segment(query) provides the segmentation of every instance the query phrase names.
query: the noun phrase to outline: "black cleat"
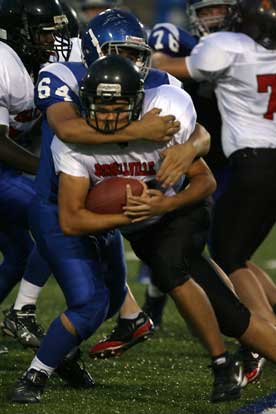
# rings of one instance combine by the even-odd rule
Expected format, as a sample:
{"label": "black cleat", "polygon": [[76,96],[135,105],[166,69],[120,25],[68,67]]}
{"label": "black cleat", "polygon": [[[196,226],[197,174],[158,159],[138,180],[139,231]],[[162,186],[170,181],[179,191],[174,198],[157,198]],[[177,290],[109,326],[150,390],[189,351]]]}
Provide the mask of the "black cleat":
{"label": "black cleat", "polygon": [[[84,363],[80,359],[81,352],[79,348],[76,348],[68,354],[61,364],[57,367],[55,371],[59,377],[63,380],[70,386],[76,388],[91,388],[95,386],[95,382],[88,371],[85,368]],[[79,360],[82,364],[80,366]]]}
{"label": "black cleat", "polygon": [[44,335],[44,331],[41,326],[37,323],[35,311],[36,311],[35,305],[24,305],[21,310],[15,310],[12,308],[5,313],[5,317],[1,325],[1,329],[3,334],[17,339],[24,347],[38,348],[42,339]]}
{"label": "black cleat", "polygon": [[244,370],[244,375],[242,383],[242,387],[244,387],[249,383],[253,382],[260,378],[261,375],[263,370],[263,367],[266,361],[267,360],[257,353],[252,352],[251,350],[244,346],[241,346],[236,353],[236,357],[238,358],[239,357],[243,364]]}
{"label": "black cleat", "polygon": [[45,387],[48,378],[47,374],[43,371],[39,371],[34,369],[30,369],[17,381],[13,389],[10,394],[9,398],[11,402],[22,403],[39,403]]}
{"label": "black cleat", "polygon": [[230,357],[225,363],[218,365],[213,363],[211,366],[214,376],[213,390],[211,396],[211,402],[215,403],[218,402],[233,400],[241,398],[240,397],[243,375],[242,362],[234,360]]}
{"label": "black cleat", "polygon": [[144,304],[142,308],[145,313],[151,318],[154,324],[155,329],[156,329],[160,328],[162,321],[163,312],[167,301],[167,295],[165,294],[159,297],[154,298],[149,296],[148,291],[146,291],[145,303]]}
{"label": "black cleat", "polygon": [[89,351],[89,355],[93,358],[108,358],[112,357],[119,356],[125,351],[136,344],[146,339],[154,333],[154,325],[151,319],[144,312],[140,312],[138,316],[134,320],[119,318],[116,326],[112,331],[110,335],[105,338],[92,347]]}

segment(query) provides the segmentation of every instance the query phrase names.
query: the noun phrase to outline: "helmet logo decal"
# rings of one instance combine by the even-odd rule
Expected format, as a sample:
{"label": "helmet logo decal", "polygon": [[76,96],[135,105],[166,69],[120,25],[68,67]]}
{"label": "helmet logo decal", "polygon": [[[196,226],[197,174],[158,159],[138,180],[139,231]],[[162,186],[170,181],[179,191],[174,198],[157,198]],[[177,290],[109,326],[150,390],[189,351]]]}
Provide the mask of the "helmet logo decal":
{"label": "helmet logo decal", "polygon": [[88,32],[90,35],[92,42],[93,45],[96,49],[99,56],[100,57],[101,57],[105,56],[102,50],[98,40],[94,33],[92,29],[90,28]]}
{"label": "helmet logo decal", "polygon": [[62,26],[68,24],[68,20],[66,15],[56,15],[58,16],[53,16],[54,24],[60,26]]}
{"label": "helmet logo decal", "polygon": [[120,97],[121,95],[121,85],[119,84],[110,84],[100,83],[97,87],[97,96],[103,96],[101,95],[110,96],[115,96]]}
{"label": "helmet logo decal", "polygon": [[143,44],[145,43],[145,40],[143,38],[131,36],[130,37],[129,35],[125,37],[126,42],[130,43]]}

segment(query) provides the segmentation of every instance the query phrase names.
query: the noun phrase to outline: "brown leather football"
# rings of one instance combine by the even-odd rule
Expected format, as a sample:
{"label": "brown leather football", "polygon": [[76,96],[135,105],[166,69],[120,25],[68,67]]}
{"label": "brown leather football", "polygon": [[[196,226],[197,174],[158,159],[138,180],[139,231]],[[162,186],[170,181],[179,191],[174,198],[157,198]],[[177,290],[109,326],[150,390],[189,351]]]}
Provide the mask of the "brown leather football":
{"label": "brown leather football", "polygon": [[117,177],[114,177],[105,179],[98,184],[89,191],[87,196],[86,203],[86,208],[89,210],[98,214],[117,214],[123,212],[122,208],[126,205],[126,186],[128,183],[131,187],[133,195],[138,196],[142,194],[144,188],[142,182],[136,179]]}

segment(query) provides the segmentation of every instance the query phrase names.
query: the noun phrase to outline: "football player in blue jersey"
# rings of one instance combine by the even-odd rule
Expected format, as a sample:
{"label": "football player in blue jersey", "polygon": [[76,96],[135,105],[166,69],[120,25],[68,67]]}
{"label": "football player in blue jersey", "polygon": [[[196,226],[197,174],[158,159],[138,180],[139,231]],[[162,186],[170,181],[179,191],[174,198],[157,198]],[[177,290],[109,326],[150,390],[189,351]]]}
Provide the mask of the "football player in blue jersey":
{"label": "football player in blue jersey", "polygon": [[[44,370],[47,365],[51,374],[61,357],[65,355],[73,345],[79,343],[81,339],[70,335],[71,328],[69,315],[73,312],[79,322],[84,324],[83,338],[89,336],[96,328],[104,316],[107,304],[105,300],[94,304],[99,307],[99,319],[89,317],[89,324],[86,316],[93,310],[90,306],[95,290],[86,289],[89,277],[97,277],[97,267],[87,266],[87,262],[91,265],[91,258],[85,249],[82,241],[62,236],[57,240],[45,245],[43,241],[50,237],[48,231],[51,227],[51,223],[56,226],[55,202],[58,185],[54,170],[50,146],[54,131],[63,140],[76,143],[96,144],[105,142],[126,141],[146,137],[151,140],[166,140],[179,129],[179,123],[174,121],[174,116],[158,117],[159,109],[155,109],[145,115],[141,121],[137,121],[120,133],[109,135],[104,135],[93,130],[80,115],[79,86],[80,82],[88,69],[84,63],[70,62],[72,63],[56,63],[44,68],[40,73],[36,91],[36,101],[39,107],[45,114],[43,122],[43,135],[40,165],[36,181],[37,195],[37,203],[32,204],[37,207],[30,218],[33,233],[44,257],[48,260],[55,275],[63,288],[68,304],[68,309],[61,317],[55,320],[48,331],[47,340],[43,341],[37,357],[33,361],[30,375],[25,378],[27,382],[33,380],[33,370]],[[116,30],[121,23],[120,39],[114,44],[110,41],[105,44],[107,53],[130,48],[145,75],[148,70],[146,66],[150,52],[145,40],[144,33],[141,25],[135,17],[129,13],[116,10],[110,10],[98,16],[88,26],[83,43],[83,51],[85,59],[88,64],[91,57],[91,49],[96,49],[96,59],[99,53],[104,53],[100,46],[95,40],[93,28],[93,23],[97,24],[98,29],[102,31],[104,26],[98,22],[99,18],[105,18],[109,22],[110,13],[114,18]],[[208,148],[208,134],[200,129],[187,145],[193,158]],[[58,344],[59,348],[56,352],[48,351],[57,345],[56,337],[65,330],[69,331],[63,343]],[[79,272],[71,266],[72,252],[76,252],[76,257],[86,265],[80,267]],[[154,79],[156,85],[169,82],[170,76],[154,70],[159,79]],[[112,296],[118,305],[124,295],[125,286],[118,285],[118,294]],[[42,229],[39,224],[46,221],[38,219],[41,212],[44,216],[44,206],[48,212],[47,226]],[[174,180],[180,171],[167,172],[166,166],[164,170],[165,180]],[[73,280],[83,280],[77,298],[72,285]],[[117,253],[115,264],[122,267],[121,254]],[[72,309],[76,300],[81,303],[81,308]],[[120,239],[114,245],[121,249]],[[164,161],[170,157],[171,152],[169,150]],[[114,261],[114,251],[110,259]],[[92,295],[87,295],[88,290]]]}
{"label": "football player in blue jersey", "polygon": [[[41,71],[37,88],[37,102],[41,109],[47,113],[47,119],[53,128],[64,141],[81,142],[94,144],[119,140],[119,141],[136,139],[140,136],[147,136],[151,139],[158,140],[167,135],[171,135],[178,130],[178,123],[173,122],[174,117],[158,117],[159,109],[155,109],[145,115],[144,119],[130,126],[123,133],[110,136],[102,136],[91,129],[79,115],[76,106],[79,102],[76,92],[80,81],[86,72],[86,64],[74,62],[62,65],[58,64],[47,67]],[[131,13],[118,10],[109,10],[94,18],[88,26],[83,39],[83,52],[85,60],[88,64],[104,53],[128,53],[138,64],[145,77],[145,83],[147,88],[167,83],[181,84],[175,78],[163,72],[149,69],[150,50],[146,43],[145,35],[142,26]],[[164,152],[164,160],[159,171],[159,179],[167,186],[172,180],[176,180],[183,170],[189,166],[195,156],[205,154],[209,146],[209,137],[204,128],[197,126],[196,131],[183,148],[183,152],[169,149]],[[45,182],[47,184],[51,170],[50,144],[53,134],[45,117],[43,121],[43,135],[41,155],[43,161],[40,165],[37,179],[39,195]],[[143,314],[143,318],[137,318],[141,311],[135,300],[130,300],[131,307],[129,323],[135,328],[131,335],[131,341],[138,328],[132,320],[140,321],[144,328],[141,332],[142,337],[151,331],[152,322]],[[28,303],[28,295],[23,292],[31,288],[29,283],[17,300],[20,304]],[[39,290],[33,279],[31,285],[33,301],[38,296]],[[28,283],[32,281],[29,276]]]}

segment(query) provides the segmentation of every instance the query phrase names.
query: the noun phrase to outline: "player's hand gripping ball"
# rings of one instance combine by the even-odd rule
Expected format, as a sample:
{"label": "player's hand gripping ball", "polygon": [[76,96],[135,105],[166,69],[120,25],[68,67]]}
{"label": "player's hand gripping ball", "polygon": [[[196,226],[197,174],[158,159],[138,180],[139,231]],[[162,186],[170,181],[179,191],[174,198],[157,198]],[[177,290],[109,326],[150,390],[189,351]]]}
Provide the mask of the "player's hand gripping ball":
{"label": "player's hand gripping ball", "polygon": [[86,208],[91,211],[98,214],[118,214],[123,213],[123,208],[126,204],[127,199],[126,190],[126,186],[128,183],[131,187],[132,193],[135,196],[140,196],[143,192],[144,186],[142,182],[136,179],[129,178],[115,177],[105,179],[98,184],[89,191],[87,196],[86,203]]}

